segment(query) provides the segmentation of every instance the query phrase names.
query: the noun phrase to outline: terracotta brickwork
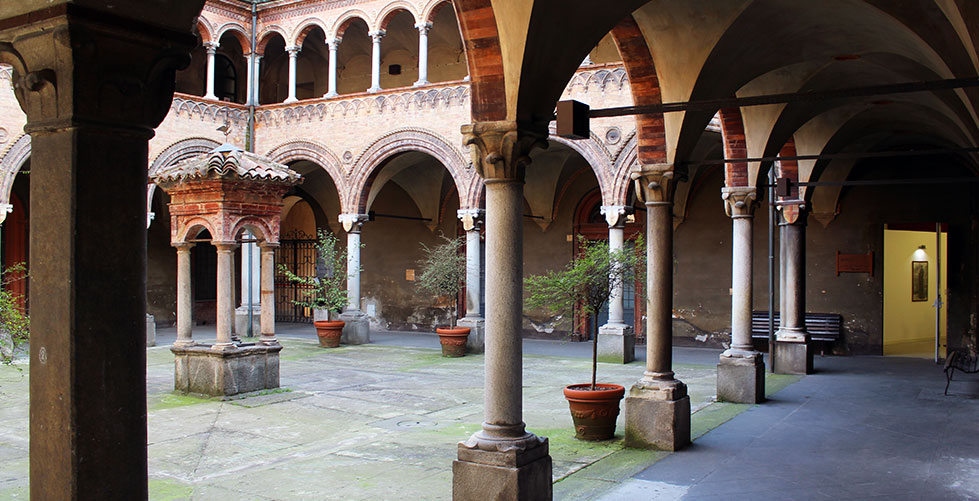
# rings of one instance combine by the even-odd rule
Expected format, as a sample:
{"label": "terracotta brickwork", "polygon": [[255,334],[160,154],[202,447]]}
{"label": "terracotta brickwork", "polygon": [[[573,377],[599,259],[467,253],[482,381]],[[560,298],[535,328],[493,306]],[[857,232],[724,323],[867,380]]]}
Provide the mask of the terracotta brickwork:
{"label": "terracotta brickwork", "polygon": [[[721,126],[721,130],[725,159],[747,158],[747,147],[743,120],[740,108],[724,108],[719,111]],[[725,186],[732,187],[748,186],[748,166],[746,162],[725,163]]]}

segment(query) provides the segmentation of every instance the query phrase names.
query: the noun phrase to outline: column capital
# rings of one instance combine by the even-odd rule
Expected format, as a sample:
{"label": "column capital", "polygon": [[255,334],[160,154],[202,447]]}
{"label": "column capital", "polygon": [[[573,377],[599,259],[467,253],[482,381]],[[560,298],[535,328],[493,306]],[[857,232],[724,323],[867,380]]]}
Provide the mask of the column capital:
{"label": "column capital", "polygon": [[804,203],[793,203],[789,204],[777,204],[777,208],[781,217],[778,218],[778,225],[781,226],[792,225],[805,226],[807,221],[807,209]]}
{"label": "column capital", "polygon": [[349,213],[347,214],[339,214],[338,219],[347,233],[359,233],[364,223],[366,223],[369,219],[369,214],[364,214]]}
{"label": "column capital", "polygon": [[547,134],[520,127],[516,121],[489,121],[462,125],[462,132],[465,144],[470,146],[473,164],[479,175],[488,181],[495,180],[524,181],[524,168],[531,162],[529,154],[534,147],[547,148]]}
{"label": "column capital", "polygon": [[211,244],[216,248],[218,252],[232,252],[237,249],[238,243],[234,241],[212,241]]}
{"label": "column capital", "polygon": [[219,48],[220,44],[217,42],[211,41],[203,42],[202,45],[205,49],[208,55],[212,55],[216,54],[216,50]]}
{"label": "column capital", "polygon": [[610,228],[623,228],[626,222],[626,216],[634,213],[634,208],[630,206],[624,206],[616,205],[604,206],[604,205],[600,207],[600,213],[605,216]]}
{"label": "column capital", "polygon": [[256,244],[262,251],[269,250],[273,251],[281,246],[278,242],[274,243],[266,241],[263,241]]}
{"label": "column capital", "polygon": [[464,230],[469,231],[477,230],[482,223],[485,216],[485,209],[471,208],[469,209],[461,209],[457,210],[457,216],[462,221]]}
{"label": "column capital", "polygon": [[382,38],[386,35],[386,30],[373,30],[368,33],[374,43],[379,43]]}
{"label": "column capital", "polygon": [[730,217],[735,218],[751,218],[757,203],[757,189],[754,187],[742,186],[744,187],[722,187],[721,192],[721,196],[725,203],[724,206],[726,214]]}
{"label": "column capital", "polygon": [[418,30],[421,35],[427,35],[429,30],[433,27],[431,22],[419,22],[413,26]]}
{"label": "column capital", "polygon": [[673,204],[674,168],[673,164],[648,164],[635,166],[630,170],[630,178],[635,182],[636,196],[647,205]]}
{"label": "column capital", "polygon": [[334,51],[338,49],[338,45],[342,42],[342,37],[338,37],[340,36],[330,39],[326,39],[325,42],[328,47],[329,51]]}
{"label": "column capital", "polygon": [[285,47],[285,51],[289,54],[289,57],[293,57],[293,58],[297,57],[299,52],[301,52],[302,48],[301,46],[297,46],[293,45],[294,46],[289,46]]}
{"label": "column capital", "polygon": [[191,248],[192,248],[197,244],[189,242],[177,242],[170,244],[175,248],[176,248],[178,252],[185,251],[189,252]]}

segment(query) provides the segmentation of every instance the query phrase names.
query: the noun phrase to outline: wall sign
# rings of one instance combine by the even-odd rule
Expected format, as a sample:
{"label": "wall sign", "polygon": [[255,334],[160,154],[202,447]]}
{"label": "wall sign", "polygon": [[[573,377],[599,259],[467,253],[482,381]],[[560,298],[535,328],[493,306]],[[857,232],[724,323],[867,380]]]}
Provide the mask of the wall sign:
{"label": "wall sign", "polygon": [[874,274],[874,253],[862,254],[843,254],[837,251],[836,268],[836,275],[838,276],[842,273],[869,273],[872,277]]}

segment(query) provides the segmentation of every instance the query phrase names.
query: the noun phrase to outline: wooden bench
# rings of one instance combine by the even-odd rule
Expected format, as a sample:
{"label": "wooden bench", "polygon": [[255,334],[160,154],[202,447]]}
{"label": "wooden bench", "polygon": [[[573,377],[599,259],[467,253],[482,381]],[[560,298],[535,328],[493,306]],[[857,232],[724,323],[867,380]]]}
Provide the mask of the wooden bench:
{"label": "wooden bench", "polygon": [[[812,340],[833,343],[842,336],[842,316],[838,314],[824,313],[807,313],[805,320],[806,329]],[[751,330],[752,338],[768,340],[768,311],[752,311],[752,317]],[[778,330],[780,326],[779,312],[774,312],[774,329]]]}
{"label": "wooden bench", "polygon": [[954,350],[949,354],[944,366],[944,370],[947,380],[944,394],[946,395],[955,370],[968,374],[974,374],[979,372],[979,357],[964,350]]}

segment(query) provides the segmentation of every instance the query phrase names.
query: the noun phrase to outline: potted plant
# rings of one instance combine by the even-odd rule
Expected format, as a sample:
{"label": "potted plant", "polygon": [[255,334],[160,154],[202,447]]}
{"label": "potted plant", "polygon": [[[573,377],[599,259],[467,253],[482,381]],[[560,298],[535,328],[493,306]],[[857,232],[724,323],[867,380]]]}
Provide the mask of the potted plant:
{"label": "potted plant", "polygon": [[279,270],[290,282],[298,284],[301,297],[290,302],[298,306],[312,309],[314,313],[314,323],[321,347],[334,348],[339,346],[345,322],[329,320],[329,312],[341,313],[347,302],[347,291],[345,285],[346,252],[340,247],[338,239],[331,233],[322,229],[318,229],[315,247],[319,263],[323,263],[328,271],[322,276],[298,276],[284,265],[279,264]]}
{"label": "potted plant", "polygon": [[22,263],[18,263],[3,270],[0,274],[0,312],[0,363],[11,364],[17,354],[28,341],[30,333],[30,319],[24,311],[24,297],[10,290],[6,286],[11,283],[26,278],[26,266]]}
{"label": "potted plant", "polygon": [[613,437],[621,399],[626,389],[621,385],[597,383],[598,314],[607,302],[611,291],[632,277],[637,260],[636,253],[631,250],[609,251],[608,241],[590,241],[579,238],[580,251],[577,257],[563,269],[529,277],[525,281],[528,297],[525,304],[533,308],[544,307],[556,313],[568,313],[579,307],[592,318],[594,330],[592,353],[591,383],[569,385],[563,391],[569,403],[577,438],[585,440],[605,440]]}
{"label": "potted plant", "polygon": [[439,335],[443,357],[461,357],[465,355],[467,339],[471,329],[456,326],[456,299],[465,279],[466,257],[460,250],[464,244],[462,237],[453,239],[440,235],[443,243],[430,247],[422,243],[423,259],[418,261],[420,272],[417,276],[417,285],[421,290],[434,295],[439,298],[449,314],[449,327],[437,327],[436,331]]}

